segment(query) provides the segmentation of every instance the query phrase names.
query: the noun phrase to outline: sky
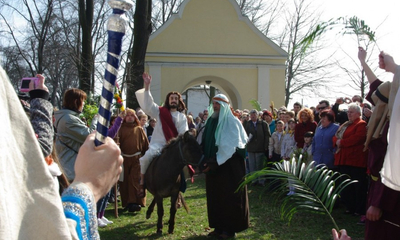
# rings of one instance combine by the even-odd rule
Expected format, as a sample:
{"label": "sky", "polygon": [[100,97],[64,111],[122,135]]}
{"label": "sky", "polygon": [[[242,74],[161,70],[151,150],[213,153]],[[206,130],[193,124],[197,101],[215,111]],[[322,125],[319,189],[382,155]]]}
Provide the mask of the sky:
{"label": "sky", "polygon": [[[319,9],[322,13],[322,20],[326,21],[340,17],[349,17],[356,16],[360,19],[364,20],[367,25],[375,32],[377,40],[377,44],[380,50],[387,52],[393,56],[395,61],[400,62],[400,47],[395,47],[400,45],[400,1],[396,0],[380,0],[376,1],[368,0],[335,0],[331,1],[323,0],[313,0],[316,5],[321,4]],[[341,35],[337,33],[340,30],[332,30],[331,36],[334,40],[329,42],[328,47],[331,51],[340,48],[344,49],[350,56],[354,56],[354,59],[358,61],[357,56],[357,44],[355,40],[347,39],[346,41]],[[302,102],[306,105],[311,106],[315,106],[322,98],[311,94],[307,96],[294,95],[289,104],[289,108],[296,101]],[[386,73],[382,70],[378,69],[378,55],[372,55],[370,60],[376,60],[371,63],[371,68],[376,69],[375,73],[382,81],[388,81],[392,79],[392,74]],[[343,93],[326,92],[326,99],[332,102],[341,94],[349,95],[360,94],[353,89],[349,87],[339,90]],[[341,85],[350,80],[345,78],[333,79],[334,82]],[[338,52],[334,57],[340,59],[347,58],[345,54]]]}

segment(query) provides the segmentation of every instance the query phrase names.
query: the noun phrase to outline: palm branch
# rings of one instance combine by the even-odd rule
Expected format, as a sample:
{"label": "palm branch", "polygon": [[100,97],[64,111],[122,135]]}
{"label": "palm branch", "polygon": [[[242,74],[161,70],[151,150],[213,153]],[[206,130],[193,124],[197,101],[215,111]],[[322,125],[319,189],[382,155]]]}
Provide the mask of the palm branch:
{"label": "palm branch", "polygon": [[[352,180],[337,172],[330,170],[324,165],[319,165],[315,166],[314,162],[307,164],[303,163],[300,156],[299,161],[294,157],[289,161],[282,161],[274,164],[273,168],[267,168],[247,175],[246,178],[239,188],[241,188],[259,178],[263,178],[269,180],[266,188],[276,193],[275,195],[281,204],[280,206],[281,218],[286,219],[290,222],[294,214],[303,211],[328,215],[336,229],[340,230],[331,214],[331,213],[337,199],[344,188],[357,181]],[[295,188],[295,194],[287,196],[289,181],[291,186]]]}
{"label": "palm branch", "polygon": [[356,35],[359,46],[361,41],[361,36],[368,36],[369,41],[373,42],[377,45],[375,37],[375,32],[371,30],[369,26],[362,20],[355,16],[348,18],[348,19],[344,17],[340,17],[336,19],[330,19],[329,21],[318,24],[313,31],[303,38],[303,39],[300,43],[301,51],[306,51],[318,37],[322,36],[323,34],[337,26],[341,27],[338,33],[347,34],[352,34]]}
{"label": "palm branch", "polygon": [[261,111],[261,106],[260,102],[255,99],[251,99],[250,102],[250,103],[253,107],[255,109],[258,111]]}

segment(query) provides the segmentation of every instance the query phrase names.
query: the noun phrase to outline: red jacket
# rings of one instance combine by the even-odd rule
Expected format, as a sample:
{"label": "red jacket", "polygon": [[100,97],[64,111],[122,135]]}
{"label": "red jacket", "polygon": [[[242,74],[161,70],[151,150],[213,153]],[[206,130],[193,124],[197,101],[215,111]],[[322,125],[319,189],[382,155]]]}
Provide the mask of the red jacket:
{"label": "red jacket", "polygon": [[[358,119],[348,126],[344,133],[340,143],[340,151],[335,154],[335,160],[334,164],[337,166],[343,165],[350,166],[366,168],[367,164],[368,151],[363,152],[364,144],[366,140],[367,128],[366,130],[367,123],[360,119]],[[337,147],[336,145],[337,137],[334,135],[333,140],[334,146]]]}
{"label": "red jacket", "polygon": [[303,148],[304,144],[304,134],[309,131],[312,131],[315,135],[316,126],[317,128],[317,124],[314,120],[313,122],[308,121],[304,124],[305,123],[300,123],[296,124],[295,128],[295,132],[294,137],[298,148]]}

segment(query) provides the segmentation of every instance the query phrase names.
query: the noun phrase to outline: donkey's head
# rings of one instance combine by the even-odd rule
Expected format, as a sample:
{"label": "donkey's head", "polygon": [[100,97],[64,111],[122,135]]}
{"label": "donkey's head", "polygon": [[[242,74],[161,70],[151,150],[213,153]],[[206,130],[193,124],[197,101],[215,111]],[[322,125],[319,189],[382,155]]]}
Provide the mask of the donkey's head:
{"label": "donkey's head", "polygon": [[179,149],[181,157],[186,165],[186,164],[195,165],[195,166],[199,164],[202,159],[203,154],[200,146],[197,141],[189,132],[190,131],[186,131],[181,137],[181,139],[179,142]]}

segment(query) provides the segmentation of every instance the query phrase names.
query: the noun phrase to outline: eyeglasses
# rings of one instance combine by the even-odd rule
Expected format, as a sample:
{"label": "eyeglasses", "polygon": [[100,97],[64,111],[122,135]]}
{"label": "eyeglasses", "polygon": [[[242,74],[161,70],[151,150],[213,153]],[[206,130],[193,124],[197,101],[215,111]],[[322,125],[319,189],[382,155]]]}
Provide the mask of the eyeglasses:
{"label": "eyeglasses", "polygon": [[322,110],[326,108],[327,107],[319,107],[318,110]]}

